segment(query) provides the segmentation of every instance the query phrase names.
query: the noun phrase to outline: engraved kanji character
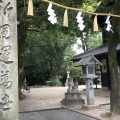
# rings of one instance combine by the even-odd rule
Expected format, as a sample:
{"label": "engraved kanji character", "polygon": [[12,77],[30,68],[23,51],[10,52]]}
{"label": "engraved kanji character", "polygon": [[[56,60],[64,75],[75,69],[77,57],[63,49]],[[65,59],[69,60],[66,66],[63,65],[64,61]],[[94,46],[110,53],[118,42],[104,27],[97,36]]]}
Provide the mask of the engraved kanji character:
{"label": "engraved kanji character", "polygon": [[1,74],[0,78],[1,76],[0,81],[0,85],[3,85],[7,80],[8,82],[9,74],[8,76],[9,72],[8,69],[5,73],[2,71],[1,70]]}
{"label": "engraved kanji character", "polygon": [[6,24],[2,26],[1,27],[1,37],[5,37],[6,39],[9,38],[11,33],[10,32],[10,25]]}
{"label": "engraved kanji character", "polygon": [[7,61],[9,58],[10,50],[11,46],[10,45],[6,45],[8,46],[3,46],[5,47],[1,48],[2,52],[2,60]]}
{"label": "engraved kanji character", "polygon": [[2,109],[5,111],[10,109],[11,107],[11,105],[13,101],[10,101],[9,99],[9,95],[5,94],[2,98]]}
{"label": "engraved kanji character", "polygon": [[11,87],[12,87],[13,82],[11,81],[6,81],[4,84],[4,85],[6,88],[7,89]]}
{"label": "engraved kanji character", "polygon": [[8,16],[9,17],[10,12],[13,8],[14,7],[10,7],[10,2],[8,2],[4,9],[4,14]]}

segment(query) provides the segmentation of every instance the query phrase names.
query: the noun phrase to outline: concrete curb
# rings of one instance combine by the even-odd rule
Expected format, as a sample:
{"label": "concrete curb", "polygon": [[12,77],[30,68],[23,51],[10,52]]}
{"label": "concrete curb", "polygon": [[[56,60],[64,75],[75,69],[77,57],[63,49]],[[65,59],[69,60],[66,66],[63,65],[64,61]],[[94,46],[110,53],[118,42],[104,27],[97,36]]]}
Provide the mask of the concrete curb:
{"label": "concrete curb", "polygon": [[27,113],[34,112],[45,111],[52,110],[61,109],[63,107],[55,107],[57,108],[53,107],[55,108],[49,108],[37,110],[26,111],[20,112],[18,113]]}

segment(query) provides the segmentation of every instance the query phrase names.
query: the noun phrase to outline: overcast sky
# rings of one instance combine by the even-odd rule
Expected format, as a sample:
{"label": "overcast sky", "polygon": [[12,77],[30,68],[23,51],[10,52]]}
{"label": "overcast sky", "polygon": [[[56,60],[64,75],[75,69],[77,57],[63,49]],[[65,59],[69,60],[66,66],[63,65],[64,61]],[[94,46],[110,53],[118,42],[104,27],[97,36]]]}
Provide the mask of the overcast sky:
{"label": "overcast sky", "polygon": [[73,45],[73,50],[76,51],[76,54],[79,54],[84,52],[82,48],[78,48],[78,44],[82,45],[81,41],[78,37],[76,44]]}

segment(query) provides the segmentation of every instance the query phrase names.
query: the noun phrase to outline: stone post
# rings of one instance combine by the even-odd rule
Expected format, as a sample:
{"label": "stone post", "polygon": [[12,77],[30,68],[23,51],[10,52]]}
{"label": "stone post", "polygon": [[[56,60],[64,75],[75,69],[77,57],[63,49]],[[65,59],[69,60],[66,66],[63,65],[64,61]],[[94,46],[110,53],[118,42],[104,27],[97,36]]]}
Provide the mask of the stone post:
{"label": "stone post", "polygon": [[16,4],[16,0],[0,0],[0,120],[17,120],[19,119],[18,108],[18,60],[17,35],[17,21]]}
{"label": "stone post", "polygon": [[93,79],[86,79],[86,87],[87,101],[87,105],[94,105],[94,94],[93,83]]}

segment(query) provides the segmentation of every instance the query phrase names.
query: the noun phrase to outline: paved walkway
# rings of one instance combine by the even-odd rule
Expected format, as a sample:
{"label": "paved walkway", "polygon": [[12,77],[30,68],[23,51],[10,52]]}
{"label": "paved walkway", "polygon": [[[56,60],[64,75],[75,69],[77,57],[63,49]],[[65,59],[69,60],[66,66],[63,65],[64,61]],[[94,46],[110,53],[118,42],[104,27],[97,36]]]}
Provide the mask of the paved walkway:
{"label": "paved walkway", "polygon": [[62,108],[60,109],[55,109],[47,110],[43,110],[39,111],[31,112],[20,113],[20,120],[99,120],[89,116],[86,116],[86,115],[71,111],[67,109]]}
{"label": "paved walkway", "polygon": [[[32,119],[32,118],[34,115],[39,117],[39,116],[35,114],[39,114],[43,113],[40,111],[38,110],[49,109],[53,108],[53,109],[57,108],[61,108],[60,100],[61,102],[67,90],[67,87],[41,87],[39,88],[31,88],[31,92],[29,93],[26,92],[24,93],[26,97],[25,99],[20,101],[20,106],[19,104],[20,112],[24,112],[22,113],[20,113],[20,120],[55,120],[53,119]],[[109,103],[110,102],[109,97],[110,92],[108,91],[104,91],[100,89],[96,89],[98,90],[95,90],[95,105],[104,104]],[[79,106],[77,108],[73,108],[76,110],[81,113],[84,113],[88,115],[94,116],[100,118],[100,114],[103,112],[105,112],[105,109],[100,109],[93,111],[92,110],[88,111],[81,110]],[[84,89],[87,87],[84,85],[80,86],[79,87],[79,92],[80,90],[82,94],[82,98],[85,99],[85,103],[86,101],[86,91]],[[44,118],[47,114],[46,111],[44,115]],[[31,112],[29,111],[38,111],[40,112]],[[66,116],[65,119],[60,118],[62,119],[59,120],[66,120]],[[70,113],[70,115],[74,114],[75,113]],[[27,113],[23,113],[26,112],[27,110]],[[60,119],[55,119],[58,120]],[[52,112],[54,112],[53,110]],[[54,116],[54,113],[53,114]],[[94,114],[95,113],[97,114]],[[27,117],[28,116],[30,117]],[[28,118],[30,119],[27,119]]]}

